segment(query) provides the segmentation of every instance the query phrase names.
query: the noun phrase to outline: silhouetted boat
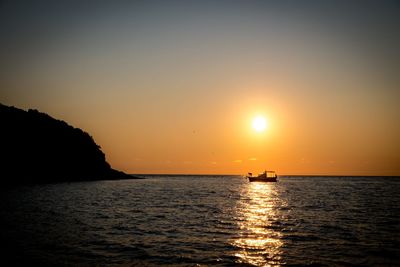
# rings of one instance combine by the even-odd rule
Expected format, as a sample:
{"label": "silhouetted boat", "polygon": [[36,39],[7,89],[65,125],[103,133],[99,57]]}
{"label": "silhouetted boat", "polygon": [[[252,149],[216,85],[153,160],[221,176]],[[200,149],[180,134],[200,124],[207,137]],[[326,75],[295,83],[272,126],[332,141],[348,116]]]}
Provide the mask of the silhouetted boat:
{"label": "silhouetted boat", "polygon": [[247,173],[250,174],[246,177],[248,178],[250,182],[277,182],[277,174],[274,172],[276,171],[264,171],[264,172],[260,174],[257,176],[252,176],[252,173]]}

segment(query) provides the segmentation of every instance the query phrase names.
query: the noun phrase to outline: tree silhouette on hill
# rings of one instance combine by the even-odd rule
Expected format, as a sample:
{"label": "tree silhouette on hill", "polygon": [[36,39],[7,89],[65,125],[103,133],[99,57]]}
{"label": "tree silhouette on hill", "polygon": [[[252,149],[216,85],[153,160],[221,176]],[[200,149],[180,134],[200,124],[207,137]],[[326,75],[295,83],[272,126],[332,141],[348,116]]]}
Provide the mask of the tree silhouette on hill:
{"label": "tree silhouette on hill", "polygon": [[123,179],[136,178],[119,171],[112,169],[105,159],[105,155],[89,134],[78,128],[74,128],[63,121],[55,119],[44,113],[34,110],[25,111],[14,107],[10,107],[0,104],[0,121],[1,125],[0,138],[0,162],[3,184],[29,184],[72,181],[108,179]]}

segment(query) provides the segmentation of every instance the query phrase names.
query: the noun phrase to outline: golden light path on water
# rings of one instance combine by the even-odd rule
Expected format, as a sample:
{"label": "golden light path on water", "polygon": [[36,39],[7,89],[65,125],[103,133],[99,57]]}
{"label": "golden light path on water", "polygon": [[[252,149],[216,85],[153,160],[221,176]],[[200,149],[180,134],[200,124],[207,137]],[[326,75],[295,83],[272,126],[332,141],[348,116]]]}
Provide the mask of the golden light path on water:
{"label": "golden light path on water", "polygon": [[276,183],[268,183],[252,182],[243,187],[240,201],[238,201],[236,209],[237,213],[237,221],[240,229],[239,238],[232,241],[232,245],[236,246],[239,250],[235,255],[238,259],[238,263],[244,263],[259,266],[279,266],[281,262],[281,247],[283,243],[281,239],[282,234],[274,229],[273,223],[278,220],[277,207],[285,204],[280,202],[278,193],[276,189]]}

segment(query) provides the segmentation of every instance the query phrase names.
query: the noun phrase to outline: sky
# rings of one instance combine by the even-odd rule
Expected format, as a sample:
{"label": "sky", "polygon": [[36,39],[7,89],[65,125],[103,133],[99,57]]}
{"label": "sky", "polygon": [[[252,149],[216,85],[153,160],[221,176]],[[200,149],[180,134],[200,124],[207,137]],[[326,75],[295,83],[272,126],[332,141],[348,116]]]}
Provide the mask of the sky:
{"label": "sky", "polygon": [[[279,174],[352,175],[400,175],[400,44],[400,5],[394,1],[147,1],[16,1],[0,2],[0,103],[25,109],[37,109],[90,133],[101,147],[112,167],[131,173],[236,174],[274,170]],[[257,133],[252,126],[252,120],[258,116],[265,117],[267,124],[266,130]]]}

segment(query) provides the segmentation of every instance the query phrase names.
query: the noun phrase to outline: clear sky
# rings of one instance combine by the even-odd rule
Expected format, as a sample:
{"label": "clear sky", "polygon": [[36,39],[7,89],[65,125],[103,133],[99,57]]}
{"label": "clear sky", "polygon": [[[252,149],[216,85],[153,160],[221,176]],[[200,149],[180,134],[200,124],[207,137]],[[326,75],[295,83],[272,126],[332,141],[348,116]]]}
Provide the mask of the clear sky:
{"label": "clear sky", "polygon": [[[88,131],[101,146],[112,166],[130,173],[194,173],[238,174],[274,169],[280,174],[400,175],[400,15],[400,5],[394,1],[215,1],[2,1],[0,5],[0,103],[25,109],[34,108]],[[258,116],[266,118],[267,128],[259,132],[252,127],[253,119]]]}

